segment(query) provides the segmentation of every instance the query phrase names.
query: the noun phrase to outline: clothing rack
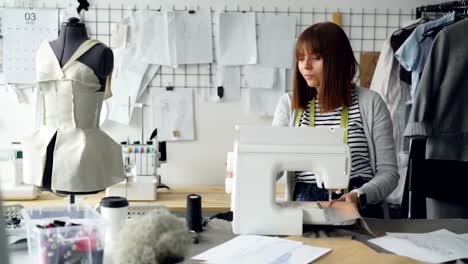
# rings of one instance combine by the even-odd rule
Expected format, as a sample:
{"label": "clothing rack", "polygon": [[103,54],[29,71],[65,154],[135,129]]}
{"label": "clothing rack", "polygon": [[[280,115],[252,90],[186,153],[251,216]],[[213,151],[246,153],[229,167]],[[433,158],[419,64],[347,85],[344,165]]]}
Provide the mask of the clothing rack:
{"label": "clothing rack", "polygon": [[[406,181],[402,205],[402,211],[408,214],[408,218],[416,219],[421,218],[427,218],[426,207],[426,197],[448,202],[458,202],[463,201],[464,190],[468,183],[468,162],[449,160],[442,160],[426,159],[426,138],[413,138],[411,140]],[[416,18],[421,18],[423,14],[431,13],[442,14],[452,11],[466,11],[468,8],[468,0],[454,1],[433,5],[421,6],[416,8]]]}
{"label": "clothing rack", "polygon": [[463,10],[467,10],[468,2],[467,0],[462,0],[464,1],[455,1],[432,5],[421,6],[416,8],[416,18],[420,18],[422,17],[422,13],[429,13],[427,12],[436,13],[440,13],[453,11],[462,9]]}

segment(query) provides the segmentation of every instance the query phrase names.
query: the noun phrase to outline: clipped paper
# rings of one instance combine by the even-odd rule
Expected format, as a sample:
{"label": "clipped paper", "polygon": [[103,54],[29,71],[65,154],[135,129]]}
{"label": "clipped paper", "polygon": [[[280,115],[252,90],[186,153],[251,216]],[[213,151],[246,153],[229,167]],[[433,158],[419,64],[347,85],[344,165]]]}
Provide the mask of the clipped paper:
{"label": "clipped paper", "polygon": [[218,64],[227,66],[240,65],[257,64],[257,49],[255,13],[251,12],[245,13],[221,13],[219,19],[219,55]]}

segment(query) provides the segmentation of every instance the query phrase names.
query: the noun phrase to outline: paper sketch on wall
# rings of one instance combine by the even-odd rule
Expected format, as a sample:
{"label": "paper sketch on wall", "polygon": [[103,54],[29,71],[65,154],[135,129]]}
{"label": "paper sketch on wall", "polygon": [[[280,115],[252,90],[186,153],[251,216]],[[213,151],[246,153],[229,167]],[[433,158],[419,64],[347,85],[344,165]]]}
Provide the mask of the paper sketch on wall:
{"label": "paper sketch on wall", "polygon": [[256,64],[257,62],[257,49],[255,12],[248,12],[246,13],[221,13],[219,16],[219,43],[218,64],[226,66]]}
{"label": "paper sketch on wall", "polygon": [[260,66],[261,65],[246,65],[244,69],[245,86],[249,88],[257,88],[270,89],[274,88],[276,82],[279,77],[278,70],[277,68]]}
{"label": "paper sketch on wall", "polygon": [[141,61],[149,64],[153,64],[176,67],[175,34],[175,14],[171,11],[158,11],[142,10],[134,13],[129,19],[125,19],[124,23],[128,23],[127,42],[127,46],[135,49],[136,58]]}
{"label": "paper sketch on wall", "polygon": [[250,112],[255,113],[266,116],[273,116],[277,104],[281,96],[285,93],[286,89],[286,74],[285,69],[278,69],[278,77],[272,89],[267,89],[249,88],[249,108]]}
{"label": "paper sketch on wall", "polygon": [[296,17],[292,16],[275,14],[257,14],[258,28],[258,64],[267,67],[292,68],[293,64],[296,26]]}
{"label": "paper sketch on wall", "polygon": [[125,48],[127,45],[127,38],[128,34],[127,33],[128,29],[128,25],[124,23],[116,23],[111,25],[111,41],[113,48]]}
{"label": "paper sketch on wall", "polygon": [[114,50],[115,65],[112,77],[112,90],[113,96],[106,101],[108,112],[107,119],[127,125],[129,124],[133,116],[133,112],[136,103],[141,102],[143,96],[149,84],[155,75],[160,69],[159,65],[143,63],[136,58],[134,51],[130,48],[118,48]]}
{"label": "paper sketch on wall", "polygon": [[[38,89],[25,89],[21,91],[25,96],[27,103],[19,103],[17,95],[13,89],[9,86],[0,86],[0,96],[2,103],[3,111],[0,111],[0,144],[10,144],[11,141],[17,141],[37,128],[41,121],[40,119],[42,116],[39,111],[42,111],[42,104],[35,101],[43,97],[38,96]],[[40,109],[35,107],[41,105]],[[17,121],[21,119],[21,122]]]}
{"label": "paper sketch on wall", "polygon": [[162,89],[156,89],[152,91],[153,95],[153,106],[154,127],[158,129],[158,139],[164,141],[173,141],[194,140],[194,125],[193,92],[193,88],[177,88],[172,90]]}
{"label": "paper sketch on wall", "polygon": [[3,69],[5,73],[6,82],[11,83],[33,83],[36,78],[35,63],[36,52],[39,46],[42,41],[55,39],[58,35],[58,9],[9,9],[3,9],[2,20],[3,48],[8,51],[3,58]]}
{"label": "paper sketch on wall", "polygon": [[177,11],[175,13],[175,26],[176,64],[182,64],[213,63],[212,33],[211,24],[211,11],[207,9],[199,9],[201,10]]}

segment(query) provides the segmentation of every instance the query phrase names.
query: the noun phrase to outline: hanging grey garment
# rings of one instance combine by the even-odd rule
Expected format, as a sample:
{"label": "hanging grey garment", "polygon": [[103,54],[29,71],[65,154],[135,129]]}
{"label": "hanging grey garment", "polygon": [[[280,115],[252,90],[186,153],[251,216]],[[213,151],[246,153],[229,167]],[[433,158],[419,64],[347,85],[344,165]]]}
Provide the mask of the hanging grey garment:
{"label": "hanging grey garment", "polygon": [[427,137],[425,159],[454,160],[468,162],[468,120],[466,98],[468,98],[468,50],[466,44],[468,40],[468,19],[465,19],[442,29],[435,38],[418,87],[404,135],[410,137],[422,136]]}
{"label": "hanging grey garment", "polygon": [[87,40],[78,48],[68,62],[61,68],[59,63],[48,42],[43,42],[38,50],[36,59],[37,83],[43,98],[43,117],[41,128],[22,140],[24,151],[24,182],[41,186],[45,164],[47,147],[56,132],[57,133],[53,156],[53,161],[51,189],[70,192],[90,192],[104,189],[123,180],[124,176],[123,162],[120,145],[99,128],[99,121],[103,100],[110,97],[110,76],[106,82],[105,92],[99,91],[101,86],[98,78],[91,68],[77,60],[81,55],[100,42],[96,40]]}

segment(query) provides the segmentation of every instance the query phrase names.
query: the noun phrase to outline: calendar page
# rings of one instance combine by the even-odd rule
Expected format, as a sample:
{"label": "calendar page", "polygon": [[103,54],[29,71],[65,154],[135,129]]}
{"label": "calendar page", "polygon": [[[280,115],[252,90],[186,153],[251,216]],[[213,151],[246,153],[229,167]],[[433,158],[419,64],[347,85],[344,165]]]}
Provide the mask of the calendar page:
{"label": "calendar page", "polygon": [[58,9],[3,9],[2,16],[3,51],[3,68],[5,75],[6,83],[33,83],[36,77],[35,70],[35,60],[36,52],[41,42],[45,40],[52,40],[57,38],[58,34]]}

